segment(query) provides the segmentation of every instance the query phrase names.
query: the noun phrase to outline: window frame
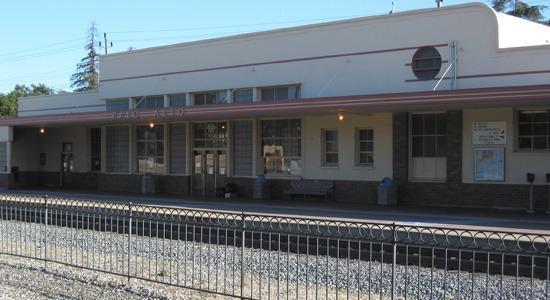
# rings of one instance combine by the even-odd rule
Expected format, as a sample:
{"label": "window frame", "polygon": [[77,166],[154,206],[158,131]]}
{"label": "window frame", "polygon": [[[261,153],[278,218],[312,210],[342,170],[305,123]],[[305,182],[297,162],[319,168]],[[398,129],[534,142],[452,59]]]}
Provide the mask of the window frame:
{"label": "window frame", "polygon": [[[355,167],[373,167],[375,164],[375,153],[374,148],[375,144],[374,133],[374,129],[371,127],[359,127],[355,129]],[[371,131],[372,140],[361,140],[360,137],[361,136],[360,131],[367,130]],[[372,158],[372,163],[361,163],[361,153],[370,154]],[[372,150],[370,151],[366,150],[361,152],[361,142],[372,143]]]}
{"label": "window frame", "polygon": [[[516,109],[514,115],[514,150],[521,153],[550,153],[550,108],[546,107],[541,108],[524,108]],[[530,112],[534,113],[539,112],[543,112],[547,114],[547,118],[545,122],[524,122],[520,121],[520,116],[522,112]],[[534,141],[536,137],[540,138],[545,136],[546,142],[546,149],[538,148],[534,148]],[[546,124],[546,134],[544,135],[535,134],[533,126],[537,124]],[[520,126],[523,124],[531,124],[532,128],[531,131],[532,135],[522,135],[520,132]],[[531,138],[531,147],[528,149],[521,147],[520,139],[523,137],[527,137]]]}
{"label": "window frame", "polygon": [[[135,169],[138,174],[162,174],[166,173],[166,167],[167,163],[165,154],[166,146],[166,139],[165,124],[160,124],[156,125],[152,128],[148,125],[138,124],[134,127],[135,129],[135,135],[134,133],[135,141],[135,152],[135,162],[136,164]],[[158,170],[152,171],[147,166],[145,170],[141,170],[139,162],[141,158],[147,160],[151,157],[155,158],[154,159],[155,169],[159,168],[159,165],[162,165],[162,170]],[[154,138],[147,138],[147,133],[145,133],[143,139],[139,138],[139,132],[140,128],[144,128],[147,131],[152,129],[156,130],[163,129],[159,131],[162,132],[162,137],[160,140],[158,136]],[[154,144],[155,154],[152,156],[147,153],[147,150],[151,144]],[[139,151],[139,144],[143,142],[144,146],[145,154],[140,156]],[[162,144],[162,149],[159,156],[159,150],[157,145]],[[159,163],[159,158],[162,158],[162,163]]]}
{"label": "window frame", "polygon": [[[224,89],[220,90],[202,91],[192,93],[192,105],[195,106],[213,105],[220,104],[227,104],[229,98],[228,91]],[[215,94],[216,99],[216,103],[208,103],[207,95],[209,95],[210,94]],[[200,95],[204,96],[204,102],[200,104],[197,103],[197,96],[198,96]],[[223,94],[221,93],[225,94],[224,101],[220,103],[220,94]]]}
{"label": "window frame", "polygon": [[[296,100],[301,98],[301,84],[287,84],[283,85],[267,86],[257,88],[259,91],[258,94],[261,102],[262,101],[279,101],[292,100]],[[287,88],[287,93],[287,97],[283,99],[282,98],[278,98],[275,96],[276,94],[275,90],[280,88]],[[273,89],[273,99],[265,99],[264,95],[264,91],[269,89]],[[296,89],[295,93],[294,98],[289,97],[290,92],[288,89],[292,87]]]}
{"label": "window frame", "polygon": [[[436,133],[430,134],[425,133],[424,119],[423,118],[422,133],[420,134],[415,134],[413,128],[413,119],[415,115],[443,115],[447,118],[447,112],[437,111],[439,112],[419,112],[411,113],[409,119],[409,132],[410,154],[410,158],[446,158],[448,151],[447,146],[448,139],[447,126],[445,126],[445,134],[438,133],[437,120],[436,116],[435,122],[436,128],[434,129]],[[434,137],[434,155],[426,155],[426,142],[425,144],[426,137]],[[418,156],[414,154],[415,150],[414,143],[414,137],[422,137],[422,155]],[[438,139],[443,137],[445,138],[445,151],[444,155],[440,155],[438,149]],[[446,124],[446,120],[444,123]]]}
{"label": "window frame", "polygon": [[[433,46],[424,46],[417,49],[413,55],[411,62],[411,69],[413,73],[417,79],[423,81],[427,81],[434,80],[441,71],[443,64],[443,62],[441,54],[437,48]],[[416,63],[430,61],[431,63],[429,67],[418,67]],[[431,56],[421,56],[423,51],[428,51],[426,50],[430,50],[435,52],[435,54]]]}
{"label": "window frame", "polygon": [[[302,152],[303,130],[303,122],[301,118],[271,118],[269,119],[263,119],[259,120],[259,128],[258,132],[259,138],[259,142],[260,172],[265,175],[269,177],[289,177],[293,178],[302,176],[303,172],[303,156]],[[276,156],[283,164],[285,160],[298,160],[300,169],[298,174],[293,174],[289,171],[290,172],[267,172],[266,167],[266,159],[275,156],[265,156],[265,141],[268,140],[297,140],[297,144],[299,148],[299,156],[292,155],[288,155]],[[264,122],[276,122],[279,121],[299,121],[300,124],[299,129],[300,132],[298,136],[294,137],[286,137],[286,138],[274,136],[264,136]]]}
{"label": "window frame", "polygon": [[[169,99],[169,107],[186,107],[187,105],[187,93],[177,93],[173,94],[170,94],[168,95]],[[172,97],[177,97],[175,96],[179,97],[183,96],[183,105],[174,105],[175,99]]]}
{"label": "window frame", "polygon": [[[135,108],[136,110],[155,109],[164,108],[164,95],[150,95],[146,96],[143,96],[135,97]],[[154,100],[154,104],[153,106],[149,106],[150,101],[151,101]],[[159,101],[161,105],[159,107],[158,105]],[[144,105],[141,108],[140,105]]]}
{"label": "window frame", "polygon": [[[339,150],[339,132],[337,128],[322,128],[321,131],[321,167],[338,167],[340,162],[339,157],[340,159]],[[328,154],[336,154],[336,162],[328,162]],[[331,141],[327,140],[327,133],[334,132],[335,134],[335,140]],[[328,143],[334,143],[336,151],[328,151]]]}
{"label": "window frame", "polygon": [[[195,122],[191,123],[191,149],[202,150],[208,150],[227,149],[229,144],[229,136],[228,121],[204,121],[202,122]],[[196,126],[201,126],[205,125],[207,126],[210,124],[214,124],[216,125],[214,137],[208,137],[206,134],[202,137],[197,138],[196,130]],[[197,146],[196,141],[202,141],[203,145],[201,146]],[[223,137],[220,137],[220,129],[224,131],[223,133]],[[207,146],[207,142],[212,142],[212,146]]]}
{"label": "window frame", "polygon": [[[123,111],[127,111],[130,110],[129,99],[127,98],[117,98],[113,99],[106,99],[105,102],[105,110],[109,112]],[[110,107],[109,103],[116,103]],[[120,106],[120,108],[111,109],[114,107],[117,107]],[[125,103],[124,104],[124,105],[121,104]]]}
{"label": "window frame", "polygon": [[[248,88],[238,88],[232,89],[231,93],[231,97],[232,103],[249,103],[254,102],[254,88],[250,87]],[[238,91],[250,91],[250,99],[244,100],[238,101],[240,102],[235,101],[235,96]]]}

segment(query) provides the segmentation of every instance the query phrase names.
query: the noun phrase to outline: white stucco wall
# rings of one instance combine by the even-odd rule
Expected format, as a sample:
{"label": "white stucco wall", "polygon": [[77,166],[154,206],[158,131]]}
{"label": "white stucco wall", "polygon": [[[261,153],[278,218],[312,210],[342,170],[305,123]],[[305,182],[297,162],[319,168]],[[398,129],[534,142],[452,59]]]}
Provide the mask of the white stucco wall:
{"label": "white stucco wall", "polygon": [[[303,177],[309,179],[355,180],[362,181],[379,181],[385,177],[392,177],[392,113],[377,113],[375,114],[346,114],[344,121],[337,121],[337,115],[309,117],[304,117],[302,121],[303,139],[302,143]],[[374,165],[370,167],[355,167],[355,128],[372,128],[374,132]],[[339,163],[338,167],[322,167],[322,137],[321,133],[322,129],[338,129]]]}
{"label": "white stucco wall", "polygon": [[103,111],[105,110],[104,101],[99,99],[99,93],[96,91],[88,91],[90,92],[74,93],[70,93],[55,95],[50,95],[27,97],[20,98],[18,101],[18,117],[28,116],[46,115],[57,114],[65,114],[86,112]]}
{"label": "white stucco wall", "polygon": [[[536,176],[536,184],[545,184],[545,174],[550,172],[550,151],[528,152],[522,152],[514,150],[514,145],[517,143],[514,135],[517,129],[514,123],[514,108],[502,108],[498,109],[489,109],[467,110],[463,110],[463,181],[466,183],[474,183],[474,147],[505,147],[505,181],[495,183],[522,184],[526,184],[526,173],[534,173]],[[507,124],[507,134],[506,145],[481,145],[473,146],[472,141],[473,121],[505,121]],[[475,183],[484,183],[479,181]]]}
{"label": "white stucco wall", "polygon": [[[455,40],[458,44],[458,77],[457,88],[464,88],[539,84],[548,83],[548,73],[542,74],[464,78],[459,76],[474,76],[491,74],[545,70],[550,70],[550,45],[517,49],[499,48],[499,39],[505,47],[524,45],[544,44],[544,34],[550,35],[550,29],[514,18],[497,17],[494,11],[485,5],[472,3],[463,5],[370,17],[305,27],[174,45],[102,56],[102,85],[100,91],[102,98],[111,98],[172,93],[296,83],[302,84],[302,98],[357,94],[422,91],[434,89],[435,81],[406,81],[416,79],[408,64],[417,48],[424,45],[445,44]],[[285,63],[269,64],[178,74],[167,73],[297,59]],[[369,51],[382,51],[366,55],[309,60],[300,60],[306,58]],[[450,60],[450,49],[446,45],[439,49],[444,60]],[[166,74],[157,76],[115,81],[109,79],[151,75]],[[450,81],[444,81],[438,89],[450,89]],[[414,48],[401,51],[384,51],[408,47]],[[449,64],[443,65],[442,74]]]}

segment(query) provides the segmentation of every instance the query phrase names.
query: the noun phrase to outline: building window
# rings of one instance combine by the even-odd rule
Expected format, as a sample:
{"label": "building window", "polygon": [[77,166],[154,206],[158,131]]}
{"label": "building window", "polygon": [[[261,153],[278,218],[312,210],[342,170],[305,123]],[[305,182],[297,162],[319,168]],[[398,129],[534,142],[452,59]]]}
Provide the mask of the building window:
{"label": "building window", "polygon": [[324,129],[320,132],[322,132],[322,166],[337,166],[339,161],[338,152],[338,131],[334,129]]}
{"label": "building window", "polygon": [[237,89],[233,91],[233,102],[235,103],[239,103],[252,102],[253,100],[253,89],[251,88],[245,88],[241,89]]}
{"label": "building window", "polygon": [[186,99],[186,94],[175,94],[169,96],[170,102],[170,107],[182,107],[186,106],[186,102],[187,98]]}
{"label": "building window", "polygon": [[7,146],[7,142],[0,142],[0,173],[3,172],[8,172],[8,164],[7,166],[8,159]]}
{"label": "building window", "polygon": [[286,100],[299,99],[300,87],[296,85],[292,86],[287,86],[267,87],[261,88],[261,100],[264,101],[282,100]]}
{"label": "building window", "polygon": [[441,69],[442,62],[440,54],[436,48],[430,46],[426,47],[423,47],[417,50],[414,55],[412,59],[412,64],[411,64],[413,72],[418,79],[425,80],[429,80],[434,79]]}
{"label": "building window", "polygon": [[193,101],[194,105],[198,105],[217,104],[227,103],[227,91],[223,90],[225,91],[213,91],[209,92],[195,93],[193,96]]}
{"label": "building window", "polygon": [[284,120],[262,120],[262,135],[263,163],[264,173],[269,174],[292,175],[301,175],[301,119],[286,119]]}
{"label": "building window", "polygon": [[227,131],[225,122],[211,122],[207,123],[193,123],[193,144],[194,148],[225,148],[226,146]]}
{"label": "building window", "polygon": [[163,108],[164,106],[164,96],[162,95],[157,95],[155,96],[150,96],[140,97],[136,98],[136,109],[144,109],[159,108]]}
{"label": "building window", "polygon": [[129,130],[128,126],[108,126],[106,129],[106,146],[107,172],[112,172],[123,173],[129,172]]}
{"label": "building window", "polygon": [[373,129],[356,129],[355,135],[356,145],[355,144],[356,149],[355,154],[356,152],[356,166],[372,166],[374,163],[374,133]]}
{"label": "building window", "polygon": [[127,99],[113,99],[111,100],[106,100],[106,111],[116,111],[129,110],[129,100]]}
{"label": "building window", "polygon": [[446,124],[446,114],[444,113],[432,114],[412,114],[412,121],[411,137],[412,141],[412,157],[446,157],[447,147]]}
{"label": "building window", "polygon": [[164,125],[157,125],[152,128],[149,126],[136,126],[137,161],[138,173],[164,173]]}
{"label": "building window", "polygon": [[526,150],[530,151],[537,150],[550,150],[550,110],[533,110],[529,111],[519,111],[518,120],[518,140],[519,150]]}
{"label": "building window", "polygon": [[90,136],[91,156],[91,171],[101,171],[101,128],[91,128],[90,131]]}

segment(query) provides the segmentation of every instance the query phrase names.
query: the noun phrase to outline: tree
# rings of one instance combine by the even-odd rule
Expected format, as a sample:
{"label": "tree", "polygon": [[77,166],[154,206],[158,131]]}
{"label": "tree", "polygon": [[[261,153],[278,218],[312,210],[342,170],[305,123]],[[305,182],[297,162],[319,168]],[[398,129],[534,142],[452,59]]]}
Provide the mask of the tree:
{"label": "tree", "polygon": [[521,1],[515,0],[492,0],[492,5],[495,10],[501,12],[518,17],[532,21],[546,24],[550,26],[550,20],[545,21],[543,12],[547,7],[543,5],[529,5]]}
{"label": "tree", "polygon": [[87,42],[84,48],[87,50],[87,54],[76,66],[76,72],[71,77],[71,87],[73,87],[76,92],[89,90],[97,88],[98,84],[98,54],[96,50],[96,42],[98,35],[96,25],[93,21],[88,32]]}
{"label": "tree", "polygon": [[29,96],[46,95],[52,95],[56,93],[56,91],[49,87],[43,84],[31,84],[31,86],[21,85],[17,84],[12,91],[7,94],[0,93],[0,116],[15,116],[17,113],[17,99],[21,97]]}

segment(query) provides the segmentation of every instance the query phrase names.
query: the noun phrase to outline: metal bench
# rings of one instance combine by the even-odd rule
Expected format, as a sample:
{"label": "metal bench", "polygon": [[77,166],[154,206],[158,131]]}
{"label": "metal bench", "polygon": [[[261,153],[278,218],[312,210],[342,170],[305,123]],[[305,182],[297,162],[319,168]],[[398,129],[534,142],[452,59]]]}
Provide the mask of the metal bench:
{"label": "metal bench", "polygon": [[289,196],[292,200],[294,196],[299,195],[303,195],[305,200],[308,195],[313,196],[323,196],[325,200],[327,200],[334,197],[334,181],[326,180],[312,180],[303,179],[299,180],[292,180],[290,184],[290,189],[284,191],[284,197],[285,201]]}

